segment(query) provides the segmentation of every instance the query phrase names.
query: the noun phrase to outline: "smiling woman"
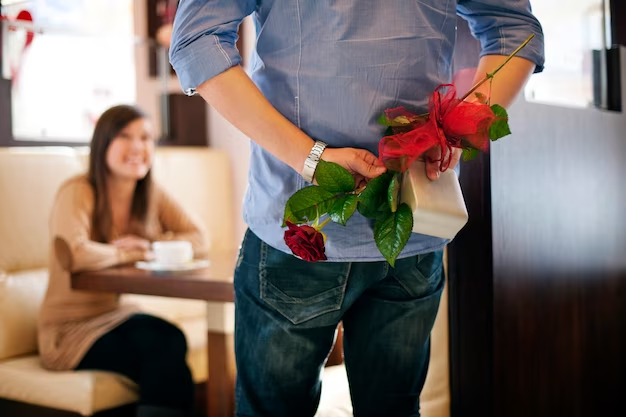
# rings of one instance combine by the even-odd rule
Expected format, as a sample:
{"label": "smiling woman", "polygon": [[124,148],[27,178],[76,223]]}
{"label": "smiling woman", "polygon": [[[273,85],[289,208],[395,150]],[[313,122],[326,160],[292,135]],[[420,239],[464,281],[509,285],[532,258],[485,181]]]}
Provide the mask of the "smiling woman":
{"label": "smiling woman", "polygon": [[[98,120],[91,143],[90,164],[88,175],[89,182],[96,188],[95,198],[96,202],[93,224],[98,240],[105,242],[112,238],[111,230],[126,230],[131,219],[145,221],[151,182],[150,169],[152,165],[155,144],[150,121],[146,117],[139,109],[129,106],[116,106],[106,111]],[[109,196],[116,196],[112,200]]]}
{"label": "smiling woman", "polygon": [[88,174],[68,179],[58,190],[50,218],[50,235],[54,242],[49,267],[49,286],[42,305],[38,327],[39,348],[42,365],[51,370],[89,369],[111,371],[128,377],[141,386],[138,416],[191,417],[194,398],[194,383],[186,361],[187,343],[181,330],[170,322],[141,312],[134,306],[121,304],[115,294],[71,290],[70,277],[73,273],[152,259],[150,249],[152,241],[177,240],[189,242],[197,259],[207,256],[207,239],[203,230],[180,205],[152,180],[151,171],[155,146],[151,123],[137,107],[126,105],[118,105],[107,110],[98,118],[91,143]]}
{"label": "smiling woman", "polygon": [[146,176],[151,165],[154,152],[154,137],[151,123],[143,118],[139,118],[131,122],[121,130],[111,143],[106,156],[107,164],[110,169],[110,173],[112,177],[122,180],[127,179],[134,180],[138,180]]}

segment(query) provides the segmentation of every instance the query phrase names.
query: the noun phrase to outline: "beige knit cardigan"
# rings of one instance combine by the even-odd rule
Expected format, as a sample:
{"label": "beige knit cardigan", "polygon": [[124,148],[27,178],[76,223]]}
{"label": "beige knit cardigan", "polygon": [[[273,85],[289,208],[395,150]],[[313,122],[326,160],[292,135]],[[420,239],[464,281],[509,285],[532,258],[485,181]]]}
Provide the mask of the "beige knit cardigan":
{"label": "beige knit cardigan", "polygon": [[[99,243],[91,240],[91,221],[94,209],[94,191],[84,175],[67,180],[58,190],[50,217],[50,232],[49,283],[40,313],[38,324],[38,336],[39,352],[42,364],[45,368],[53,370],[67,370],[75,368],[96,340],[138,311],[135,306],[121,304],[117,294],[72,290],[70,283],[71,272],[95,270],[142,260],[143,252],[122,250],[110,244]],[[197,222],[170,196],[159,185],[153,184],[146,222],[131,224],[127,231],[113,231],[113,238],[127,234],[134,234],[152,241],[159,240],[188,240],[193,244],[195,258],[207,257],[208,243],[205,233]]]}

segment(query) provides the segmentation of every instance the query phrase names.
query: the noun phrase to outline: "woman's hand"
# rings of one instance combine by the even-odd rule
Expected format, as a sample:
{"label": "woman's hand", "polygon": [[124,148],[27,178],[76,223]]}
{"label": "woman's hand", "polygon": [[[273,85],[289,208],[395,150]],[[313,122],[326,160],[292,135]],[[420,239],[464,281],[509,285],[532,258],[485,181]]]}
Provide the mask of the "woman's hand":
{"label": "woman's hand", "polygon": [[150,251],[151,245],[149,241],[143,238],[139,237],[135,235],[125,235],[121,237],[110,242],[113,245],[121,249],[128,250],[137,250]]}
{"label": "woman's hand", "polygon": [[150,241],[135,235],[124,235],[119,238],[112,241],[110,243],[120,249],[126,251],[130,251],[137,252],[140,257],[143,253],[143,260],[149,261],[154,258],[153,254],[151,250],[151,245]]}
{"label": "woman's hand", "polygon": [[358,188],[366,184],[369,180],[378,176],[384,173],[386,169],[382,162],[372,153],[364,149],[348,148],[326,148],[323,153],[321,159],[327,162],[334,162],[348,170],[354,176],[356,187]]}

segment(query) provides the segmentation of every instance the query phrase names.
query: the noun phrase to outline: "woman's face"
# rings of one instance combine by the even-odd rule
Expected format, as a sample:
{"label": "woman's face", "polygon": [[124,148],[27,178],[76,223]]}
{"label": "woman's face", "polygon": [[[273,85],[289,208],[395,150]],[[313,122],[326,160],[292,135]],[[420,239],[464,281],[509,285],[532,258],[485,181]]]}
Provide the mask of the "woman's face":
{"label": "woman's face", "polygon": [[131,122],[123,128],[111,142],[108,148],[106,156],[106,161],[107,167],[111,176],[117,179],[128,180],[139,180],[145,177],[152,165],[155,143],[152,127],[149,121],[143,118],[139,118]]}

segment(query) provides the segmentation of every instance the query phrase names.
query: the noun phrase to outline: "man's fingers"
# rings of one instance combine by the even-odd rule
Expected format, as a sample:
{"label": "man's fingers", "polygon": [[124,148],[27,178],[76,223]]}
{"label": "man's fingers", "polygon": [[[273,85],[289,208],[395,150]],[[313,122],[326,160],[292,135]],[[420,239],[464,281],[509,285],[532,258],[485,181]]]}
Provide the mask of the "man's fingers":
{"label": "man's fingers", "polygon": [[463,150],[460,148],[453,148],[450,162],[449,169],[452,169],[456,167],[459,162],[462,155]]}
{"label": "man's fingers", "polygon": [[440,146],[436,146],[425,152],[426,172],[427,177],[432,180],[437,180],[440,174],[439,167],[441,155],[441,150]]}
{"label": "man's fingers", "polygon": [[438,179],[440,174],[439,167],[439,163],[437,162],[427,162],[426,167],[426,173],[428,178],[432,180],[436,180]]}
{"label": "man's fingers", "polygon": [[368,151],[363,149],[347,148],[326,148],[322,156],[325,161],[336,163],[345,168],[354,176],[357,185],[362,183],[363,179],[367,180],[377,177],[386,171],[386,167],[375,155]]}
{"label": "man's fingers", "polygon": [[367,178],[373,178],[378,176],[385,172],[386,170],[385,166],[382,164],[376,156],[367,151],[363,150],[358,153],[355,161],[355,165],[353,168],[357,173],[362,175]]}

